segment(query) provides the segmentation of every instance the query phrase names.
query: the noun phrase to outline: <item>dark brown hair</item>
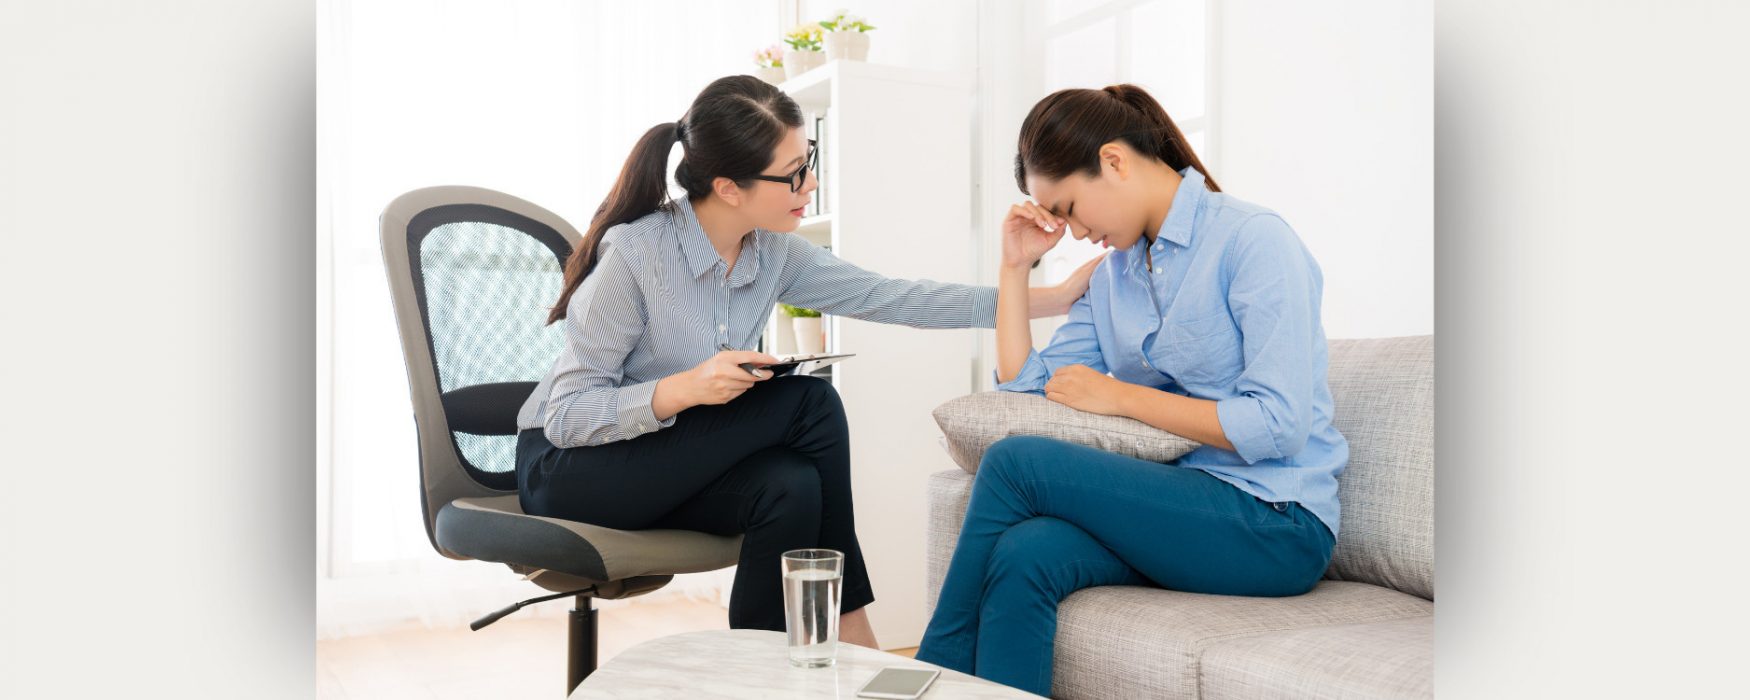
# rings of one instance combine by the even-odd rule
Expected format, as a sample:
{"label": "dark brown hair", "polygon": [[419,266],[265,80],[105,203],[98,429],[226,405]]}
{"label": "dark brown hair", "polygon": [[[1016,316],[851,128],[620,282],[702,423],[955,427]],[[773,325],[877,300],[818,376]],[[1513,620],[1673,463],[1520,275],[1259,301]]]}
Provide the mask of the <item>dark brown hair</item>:
{"label": "dark brown hair", "polygon": [[1047,96],[1035,105],[1022,123],[1015,165],[1016,182],[1023,193],[1027,193],[1026,176],[1029,171],[1055,181],[1075,172],[1097,177],[1101,169],[1098,150],[1107,143],[1122,140],[1138,152],[1158,160],[1177,171],[1191,166],[1204,176],[1209,191],[1221,190],[1161,105],[1142,88],[1131,84],[1119,84],[1100,89],[1064,89]]}
{"label": "dark brown hair", "polygon": [[753,76],[739,75],[715,79],[695,99],[680,121],[655,125],[640,138],[628,156],[615,183],[597,210],[582,240],[565,263],[563,290],[546,323],[550,324],[564,318],[572,295],[598,263],[600,242],[608,229],[640,218],[668,206],[667,160],[674,143],[682,144],[683,155],[673,174],[691,201],[708,196],[715,178],[724,177],[745,188],[770,164],[774,152],[788,129],[803,126],[802,112],[794,100],[770,84]]}

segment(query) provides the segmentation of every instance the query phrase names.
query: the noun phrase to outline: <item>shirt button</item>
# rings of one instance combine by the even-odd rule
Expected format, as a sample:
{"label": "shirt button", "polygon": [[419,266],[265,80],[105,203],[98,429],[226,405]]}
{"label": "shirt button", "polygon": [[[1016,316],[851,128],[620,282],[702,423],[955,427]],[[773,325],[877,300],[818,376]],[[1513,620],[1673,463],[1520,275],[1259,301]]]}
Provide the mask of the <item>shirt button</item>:
{"label": "shirt button", "polygon": [[1154,271],[1155,274],[1161,274],[1163,270],[1159,267],[1155,267],[1153,271]]}
{"label": "shirt button", "polygon": [[726,325],[724,324],[720,324],[718,328],[720,332],[722,332],[726,331]]}

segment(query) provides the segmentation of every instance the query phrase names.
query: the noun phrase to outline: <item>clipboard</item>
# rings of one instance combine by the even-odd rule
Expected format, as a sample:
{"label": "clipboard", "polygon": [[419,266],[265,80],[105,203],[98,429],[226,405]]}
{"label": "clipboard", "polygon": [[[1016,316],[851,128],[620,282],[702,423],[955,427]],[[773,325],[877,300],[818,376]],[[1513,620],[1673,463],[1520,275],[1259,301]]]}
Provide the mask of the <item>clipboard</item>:
{"label": "clipboard", "polygon": [[837,363],[847,358],[854,357],[855,353],[842,353],[838,354],[804,354],[782,355],[777,356],[781,362],[758,368],[773,372],[773,376],[784,376],[792,374],[811,374],[820,369]]}

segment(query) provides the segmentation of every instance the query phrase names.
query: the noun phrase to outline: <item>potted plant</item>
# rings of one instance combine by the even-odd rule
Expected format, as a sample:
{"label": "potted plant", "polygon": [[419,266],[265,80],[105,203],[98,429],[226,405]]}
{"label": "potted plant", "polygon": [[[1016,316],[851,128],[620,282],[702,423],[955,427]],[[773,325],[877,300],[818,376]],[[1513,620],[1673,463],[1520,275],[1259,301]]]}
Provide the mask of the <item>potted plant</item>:
{"label": "potted plant", "polygon": [[821,315],[819,311],[779,303],[783,314],[790,317],[796,340],[798,354],[818,354],[824,352],[825,342]]}
{"label": "potted plant", "polygon": [[817,25],[799,25],[786,33],[783,41],[791,47],[784,54],[782,61],[786,77],[792,79],[811,69],[824,64],[824,56],[821,52],[824,29]]}
{"label": "potted plant", "polygon": [[786,79],[783,57],[784,52],[778,45],[774,45],[755,51],[753,56],[757,69],[756,76],[769,83],[776,85]]}
{"label": "potted plant", "polygon": [[862,17],[848,14],[846,10],[839,10],[831,19],[820,22],[821,27],[826,30],[824,41],[824,50],[827,60],[843,60],[866,61],[869,44],[868,32],[876,29]]}

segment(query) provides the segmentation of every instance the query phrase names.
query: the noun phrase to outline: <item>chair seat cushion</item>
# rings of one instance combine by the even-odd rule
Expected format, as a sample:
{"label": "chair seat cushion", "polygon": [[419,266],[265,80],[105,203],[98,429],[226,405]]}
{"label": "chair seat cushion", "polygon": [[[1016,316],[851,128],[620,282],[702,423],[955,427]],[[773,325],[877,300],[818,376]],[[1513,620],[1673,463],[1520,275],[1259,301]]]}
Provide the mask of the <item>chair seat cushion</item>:
{"label": "chair seat cushion", "polygon": [[1196,697],[1199,686],[1199,665],[1207,650],[1230,640],[1302,629],[1410,620],[1432,620],[1433,604],[1427,600],[1381,587],[1354,582],[1323,581],[1306,595],[1278,598],[1227,596],[1187,593],[1148,587],[1111,586],[1081,590],[1065,599],[1058,610],[1053,697]]}
{"label": "chair seat cushion", "polygon": [[1433,698],[1434,618],[1429,616],[1382,622],[1317,627],[1233,638],[1210,645],[1202,655],[1200,679],[1202,698]]}
{"label": "chair seat cushion", "polygon": [[710,571],[737,564],[742,537],[727,537],[686,530],[617,530],[573,521],[523,514],[516,495],[459,498],[441,508],[436,520],[436,540],[444,549],[469,558],[560,572],[593,581],[610,582],[634,577]]}
{"label": "chair seat cushion", "polygon": [[1037,395],[1002,391],[991,391],[962,396],[943,403],[933,410],[933,416],[943,432],[950,457],[965,471],[975,473],[984,454],[991,444],[1009,436],[1022,435],[1046,437],[1155,462],[1169,462],[1199,447],[1198,443],[1127,417],[1101,415],[1071,408]]}

